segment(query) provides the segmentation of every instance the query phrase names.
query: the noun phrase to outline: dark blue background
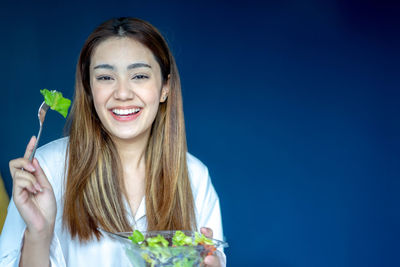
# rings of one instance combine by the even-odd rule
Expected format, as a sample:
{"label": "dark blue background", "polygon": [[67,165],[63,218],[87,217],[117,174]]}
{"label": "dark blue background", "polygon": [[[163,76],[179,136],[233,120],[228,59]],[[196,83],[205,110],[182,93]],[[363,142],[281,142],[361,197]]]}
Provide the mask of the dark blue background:
{"label": "dark blue background", "polygon": [[[38,90],[45,87],[62,91],[68,98],[73,96],[75,66],[79,52],[87,35],[101,22],[114,16],[136,16],[149,21],[161,30],[168,40],[176,57],[182,80],[189,150],[207,164],[220,197],[226,238],[230,245],[226,252],[231,266],[400,266],[400,209],[400,129],[399,114],[400,6],[392,1],[152,1],[118,1],[20,2],[2,1],[0,15],[0,63],[2,103],[0,109],[2,121],[0,167],[10,193],[12,184],[8,169],[8,160],[21,156],[31,135],[36,135],[38,128],[36,113],[42,98]],[[55,112],[48,112],[41,144],[61,137],[64,119]]]}

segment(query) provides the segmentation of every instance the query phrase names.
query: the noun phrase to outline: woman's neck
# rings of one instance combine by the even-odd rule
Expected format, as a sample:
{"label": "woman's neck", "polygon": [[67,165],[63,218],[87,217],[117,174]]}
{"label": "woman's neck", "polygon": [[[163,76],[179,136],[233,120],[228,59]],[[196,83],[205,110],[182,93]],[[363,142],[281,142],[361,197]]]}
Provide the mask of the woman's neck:
{"label": "woman's neck", "polygon": [[141,135],[132,140],[118,139],[114,139],[115,144],[121,161],[121,165],[123,169],[124,173],[129,172],[135,172],[139,170],[144,170],[145,166],[145,155],[147,144],[149,138],[150,132]]}

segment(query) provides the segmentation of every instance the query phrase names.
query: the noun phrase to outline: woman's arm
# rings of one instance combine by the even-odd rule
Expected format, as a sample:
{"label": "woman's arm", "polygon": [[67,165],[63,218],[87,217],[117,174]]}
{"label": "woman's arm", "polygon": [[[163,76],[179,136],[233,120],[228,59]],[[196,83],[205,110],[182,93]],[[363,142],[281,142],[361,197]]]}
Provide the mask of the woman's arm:
{"label": "woman's arm", "polygon": [[27,229],[25,232],[22,250],[21,253],[21,257],[19,267],[28,266],[44,266],[42,267],[50,266],[50,243],[53,236],[44,233],[40,234],[36,233],[30,233]]}
{"label": "woman's arm", "polygon": [[53,236],[56,213],[56,202],[53,190],[45,174],[35,158],[31,163],[28,159],[33,149],[36,139],[32,138],[27,147],[24,157],[10,161],[10,170],[13,181],[13,200],[19,213],[26,225],[19,266],[50,266],[49,262],[50,244]]}

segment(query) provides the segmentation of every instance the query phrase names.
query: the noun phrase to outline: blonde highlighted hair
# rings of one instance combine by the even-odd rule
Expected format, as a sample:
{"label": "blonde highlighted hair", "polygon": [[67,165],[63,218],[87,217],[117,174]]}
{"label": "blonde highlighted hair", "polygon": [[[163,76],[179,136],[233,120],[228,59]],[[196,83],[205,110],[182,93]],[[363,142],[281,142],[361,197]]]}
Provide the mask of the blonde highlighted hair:
{"label": "blonde highlighted hair", "polygon": [[122,172],[117,149],[108,133],[102,125],[94,107],[90,86],[90,61],[92,53],[99,43],[111,37],[123,37],[132,38],[150,49],[160,66],[163,83],[170,82],[170,90],[167,101],[161,104],[153,124],[145,153],[146,165],[145,199],[146,205],[147,230],[194,230],[196,226],[193,197],[187,169],[186,155],[187,149],[180,80],[176,64],[165,40],[156,28],[142,20],[131,18],[120,18],[106,21],[93,31],[86,41],[82,49],[77,66],[74,102],[71,110],[68,127],[69,139],[66,176],[66,189],[64,203],[63,222],[73,237],[78,237],[80,241],[87,241],[94,236],[100,238],[99,228],[112,232],[132,231],[132,227],[128,221],[124,201],[124,194],[130,188],[125,188],[122,179]]}

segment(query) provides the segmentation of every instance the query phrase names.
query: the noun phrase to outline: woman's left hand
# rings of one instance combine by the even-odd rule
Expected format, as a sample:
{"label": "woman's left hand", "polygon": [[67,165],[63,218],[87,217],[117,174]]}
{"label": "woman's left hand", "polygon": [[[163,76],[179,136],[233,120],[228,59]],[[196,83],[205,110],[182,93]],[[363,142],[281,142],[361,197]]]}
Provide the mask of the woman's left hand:
{"label": "woman's left hand", "polygon": [[[204,263],[206,267],[220,267],[222,266],[219,258],[216,254],[220,252],[218,251],[212,255],[206,256],[204,260]],[[203,234],[208,238],[213,238],[213,233],[212,229],[206,227],[202,227],[200,230],[202,234]]]}

